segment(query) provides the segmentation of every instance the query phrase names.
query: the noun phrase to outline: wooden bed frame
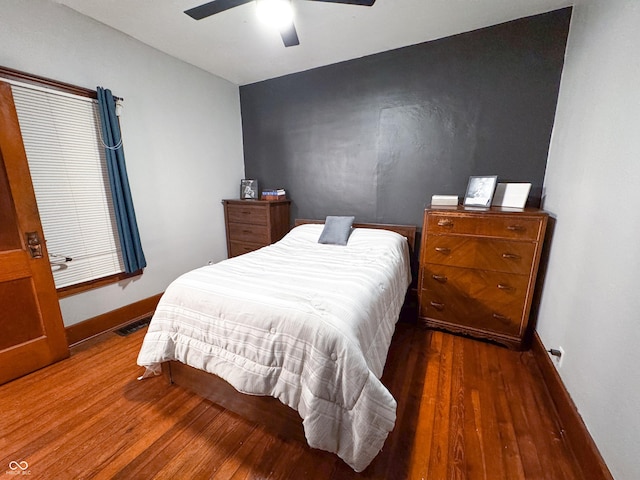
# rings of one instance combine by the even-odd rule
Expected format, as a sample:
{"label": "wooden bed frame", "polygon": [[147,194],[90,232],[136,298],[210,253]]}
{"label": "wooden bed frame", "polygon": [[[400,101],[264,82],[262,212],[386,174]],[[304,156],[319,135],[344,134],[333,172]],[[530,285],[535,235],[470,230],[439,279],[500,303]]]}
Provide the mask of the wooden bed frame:
{"label": "wooden bed frame", "polygon": [[[297,411],[285,405],[275,398],[267,396],[255,396],[241,393],[224,380],[216,375],[194,368],[176,361],[162,363],[163,374],[169,383],[179,385],[248,420],[262,425],[270,432],[285,438],[297,440],[307,444],[302,424],[302,420]],[[395,225],[360,223],[354,223],[354,228],[368,228],[385,229],[397,232],[407,238],[411,253],[414,251],[416,232],[416,226],[406,225]],[[295,226],[310,223],[324,223],[324,220],[295,219]]]}

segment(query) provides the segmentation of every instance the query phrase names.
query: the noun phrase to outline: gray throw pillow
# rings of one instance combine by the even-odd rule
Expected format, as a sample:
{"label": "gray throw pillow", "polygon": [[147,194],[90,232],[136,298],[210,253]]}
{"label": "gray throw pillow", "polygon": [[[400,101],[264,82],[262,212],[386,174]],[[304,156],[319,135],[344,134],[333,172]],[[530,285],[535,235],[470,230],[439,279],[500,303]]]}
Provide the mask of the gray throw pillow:
{"label": "gray throw pillow", "polygon": [[354,216],[326,216],[325,225],[317,243],[325,244],[342,245],[346,245],[352,230],[352,225],[355,218]]}

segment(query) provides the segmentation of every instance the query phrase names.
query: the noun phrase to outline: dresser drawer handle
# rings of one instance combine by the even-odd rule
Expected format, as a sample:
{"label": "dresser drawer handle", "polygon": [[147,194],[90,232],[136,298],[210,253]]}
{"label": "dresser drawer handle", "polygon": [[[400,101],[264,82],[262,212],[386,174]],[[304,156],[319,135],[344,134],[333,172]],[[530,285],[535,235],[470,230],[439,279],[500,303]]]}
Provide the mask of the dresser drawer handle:
{"label": "dresser drawer handle", "polygon": [[524,226],[520,225],[510,225],[506,227],[507,230],[511,231],[515,231],[519,232],[527,230],[526,229]]}
{"label": "dresser drawer handle", "polygon": [[441,311],[444,310],[445,304],[432,301],[431,300],[430,305],[436,309]]}
{"label": "dresser drawer handle", "polygon": [[448,255],[451,251],[449,248],[443,247],[435,247],[435,251],[436,251],[440,253],[446,254]]}
{"label": "dresser drawer handle", "polygon": [[438,221],[437,225],[441,227],[453,227],[454,223],[454,222],[449,219],[442,219]]}
{"label": "dresser drawer handle", "polygon": [[446,283],[448,279],[446,276],[442,275],[433,274],[432,277],[435,280],[442,283]]}
{"label": "dresser drawer handle", "polygon": [[498,289],[503,290],[513,290],[513,287],[509,286],[511,285],[503,284],[498,284],[497,287]]}
{"label": "dresser drawer handle", "polygon": [[511,323],[511,319],[508,317],[497,313],[493,313],[492,317],[504,323]]}
{"label": "dresser drawer handle", "polygon": [[519,255],[510,253],[504,253],[503,252],[502,257],[506,259],[511,259],[516,260],[521,258]]}
{"label": "dresser drawer handle", "polygon": [[242,233],[247,234],[249,234],[254,233],[250,230],[243,230]]}

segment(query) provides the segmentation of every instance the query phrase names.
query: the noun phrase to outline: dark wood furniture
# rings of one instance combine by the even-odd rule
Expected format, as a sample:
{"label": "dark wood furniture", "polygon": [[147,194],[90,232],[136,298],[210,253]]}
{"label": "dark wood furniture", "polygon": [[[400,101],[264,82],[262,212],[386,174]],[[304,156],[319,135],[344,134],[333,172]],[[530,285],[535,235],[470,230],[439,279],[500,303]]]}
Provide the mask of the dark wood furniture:
{"label": "dark wood furniture", "polygon": [[222,201],[224,208],[228,257],[233,257],[256,250],[279,240],[290,230],[289,218],[290,214],[290,200],[263,201],[259,200],[232,200],[226,199]]}
{"label": "dark wood furniture", "polygon": [[[170,383],[179,385],[241,416],[264,426],[270,431],[285,438],[301,440],[306,443],[302,426],[302,420],[296,411],[285,405],[275,398],[243,394],[234,389],[230,384],[218,376],[183,364],[175,361],[169,361],[162,364],[163,373]],[[358,223],[353,225],[362,228],[382,228],[394,231],[406,237],[412,251],[415,241],[416,227],[412,225],[401,225],[367,224]],[[317,220],[295,219],[295,226],[307,223],[323,223],[324,221]]]}
{"label": "dark wood furniture", "polygon": [[274,397],[242,394],[221,377],[176,361],[163,363],[163,374],[169,383],[179,385],[248,420],[262,425],[267,430],[286,439],[290,439],[306,443],[303,427],[302,420],[297,411],[285,405]]}
{"label": "dark wood furniture", "polygon": [[459,207],[429,208],[425,210],[421,246],[418,286],[419,302],[419,319],[428,326],[491,340],[518,350],[525,348],[530,311],[548,217],[545,212],[534,209],[511,210],[493,207],[489,209],[475,209]]}

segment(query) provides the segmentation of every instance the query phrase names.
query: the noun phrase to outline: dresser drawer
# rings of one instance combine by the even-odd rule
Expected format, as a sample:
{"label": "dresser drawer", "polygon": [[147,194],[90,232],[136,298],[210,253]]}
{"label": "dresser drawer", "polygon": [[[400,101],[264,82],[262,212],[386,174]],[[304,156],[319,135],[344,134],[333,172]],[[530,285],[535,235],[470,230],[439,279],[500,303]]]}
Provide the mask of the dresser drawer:
{"label": "dresser drawer", "polygon": [[531,270],[533,260],[536,254],[536,244],[530,242],[502,240],[480,237],[445,235],[428,235],[423,245],[422,262],[427,263],[446,265],[528,275]]}
{"label": "dresser drawer", "polygon": [[477,235],[513,239],[536,240],[540,237],[542,221],[538,218],[503,215],[489,215],[483,216],[481,212],[475,216],[451,214],[443,212],[429,212],[425,228],[432,234],[448,234]]}
{"label": "dresser drawer", "polygon": [[422,290],[429,290],[441,295],[461,294],[467,297],[474,297],[480,299],[484,303],[490,302],[496,305],[505,305],[518,304],[520,309],[524,304],[528,290],[529,276],[506,273],[446,266],[433,264],[425,264],[421,270],[420,286]]}
{"label": "dresser drawer", "polygon": [[260,244],[263,246],[270,243],[269,238],[268,229],[266,225],[257,225],[241,223],[228,223],[228,235],[230,241],[236,241]]}
{"label": "dresser drawer", "polygon": [[435,297],[429,292],[422,292],[420,306],[420,317],[427,320],[434,320],[445,323],[451,328],[457,325],[464,331],[475,330],[516,337],[522,335],[521,329],[522,325],[521,312],[513,310],[506,310],[494,309],[487,305],[479,304],[476,299],[471,298],[461,299],[457,297]]}
{"label": "dresser drawer", "polygon": [[229,244],[230,251],[229,253],[229,257],[233,257],[247,253],[261,248],[266,245],[244,242],[240,242],[230,241]]}
{"label": "dresser drawer", "polygon": [[[462,327],[488,331],[506,335],[517,336],[521,335],[522,319],[526,298],[526,286],[523,291],[521,286],[512,287],[513,291],[500,290],[495,283],[486,278],[479,276],[474,279],[463,274],[457,277],[450,272],[449,282],[444,285],[435,286],[433,282],[425,282],[425,286],[434,288],[422,288],[420,292],[420,317],[448,323]],[[455,289],[460,286],[460,290]]]}
{"label": "dresser drawer", "polygon": [[256,225],[267,225],[267,216],[265,207],[261,205],[248,205],[230,204],[227,208],[228,221],[235,223],[244,223]]}

